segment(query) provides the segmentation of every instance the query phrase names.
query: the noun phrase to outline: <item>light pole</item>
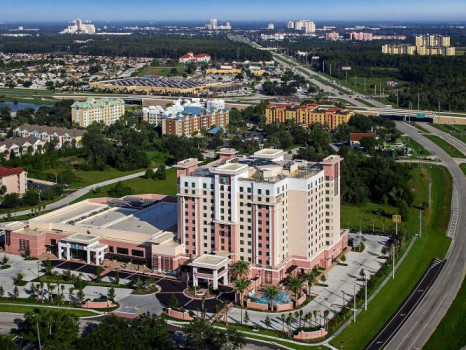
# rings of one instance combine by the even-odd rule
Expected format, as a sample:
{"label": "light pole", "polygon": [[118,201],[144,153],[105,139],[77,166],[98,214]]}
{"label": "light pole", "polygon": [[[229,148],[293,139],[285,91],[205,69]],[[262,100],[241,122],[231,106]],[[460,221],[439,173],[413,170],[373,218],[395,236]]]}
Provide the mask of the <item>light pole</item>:
{"label": "light pole", "polygon": [[367,312],[367,275],[368,274],[364,273],[364,277],[365,289],[365,309]]}
{"label": "light pole", "polygon": [[422,210],[419,210],[419,237],[422,237]]}
{"label": "light pole", "polygon": [[353,299],[354,304],[353,311],[353,322],[356,322],[356,287],[357,286],[353,285],[354,290],[353,294],[353,298],[354,300]]}
{"label": "light pole", "polygon": [[343,300],[342,307],[342,311],[344,309],[345,305],[345,293],[342,289],[342,302]]}
{"label": "light pole", "polygon": [[394,251],[394,247],[392,244],[392,263],[393,267],[392,272],[392,279],[396,278],[395,277],[395,260]]}

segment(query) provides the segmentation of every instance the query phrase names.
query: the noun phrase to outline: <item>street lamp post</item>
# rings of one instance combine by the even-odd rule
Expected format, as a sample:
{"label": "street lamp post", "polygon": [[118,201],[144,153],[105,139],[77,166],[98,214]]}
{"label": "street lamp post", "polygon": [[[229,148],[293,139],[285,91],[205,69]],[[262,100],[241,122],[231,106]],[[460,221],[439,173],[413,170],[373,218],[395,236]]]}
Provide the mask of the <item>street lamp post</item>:
{"label": "street lamp post", "polygon": [[419,237],[422,237],[422,212],[423,211],[419,210]]}
{"label": "street lamp post", "polygon": [[356,322],[356,287],[357,286],[353,285],[354,290],[353,294],[353,298],[354,300],[353,299],[354,304],[353,311],[353,322]]}
{"label": "street lamp post", "polygon": [[395,260],[394,251],[394,247],[392,244],[392,266],[393,264],[392,273],[392,279],[396,278],[395,277]]}
{"label": "street lamp post", "polygon": [[365,309],[367,312],[367,275],[368,274],[364,273],[364,277],[365,289]]}

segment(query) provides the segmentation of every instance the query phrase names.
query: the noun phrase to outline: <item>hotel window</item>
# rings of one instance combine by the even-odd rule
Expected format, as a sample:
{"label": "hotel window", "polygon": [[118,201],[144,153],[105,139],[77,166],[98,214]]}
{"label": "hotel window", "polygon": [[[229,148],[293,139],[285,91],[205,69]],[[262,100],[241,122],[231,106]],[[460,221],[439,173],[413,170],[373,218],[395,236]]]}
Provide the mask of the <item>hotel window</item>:
{"label": "hotel window", "polygon": [[133,248],[132,253],[132,255],[135,256],[140,257],[144,257],[144,251],[138,250],[134,250]]}
{"label": "hotel window", "polygon": [[117,250],[116,250],[118,254],[121,254],[128,255],[129,251],[127,248],[125,248],[117,247]]}

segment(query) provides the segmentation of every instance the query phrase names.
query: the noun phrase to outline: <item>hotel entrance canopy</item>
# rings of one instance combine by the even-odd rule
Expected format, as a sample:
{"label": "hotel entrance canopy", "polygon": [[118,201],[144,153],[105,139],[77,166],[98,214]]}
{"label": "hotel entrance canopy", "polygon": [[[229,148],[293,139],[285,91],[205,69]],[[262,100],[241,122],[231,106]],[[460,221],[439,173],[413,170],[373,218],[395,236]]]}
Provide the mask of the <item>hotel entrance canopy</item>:
{"label": "hotel entrance canopy", "polygon": [[218,282],[220,278],[223,278],[223,284],[228,286],[228,266],[230,259],[225,256],[208,254],[204,254],[188,264],[193,268],[193,285],[198,287],[198,279],[204,279],[209,281],[213,281],[213,289],[216,290],[218,289]]}
{"label": "hotel entrance canopy", "polygon": [[66,260],[70,260],[71,256],[71,249],[73,249],[87,252],[87,263],[90,264],[91,262],[91,254],[94,253],[95,255],[95,262],[97,266],[102,263],[104,259],[105,251],[109,246],[106,244],[100,244],[99,240],[100,236],[93,235],[89,234],[82,234],[78,233],[62,239],[58,243],[58,258],[61,259],[63,258],[63,253],[66,253]]}

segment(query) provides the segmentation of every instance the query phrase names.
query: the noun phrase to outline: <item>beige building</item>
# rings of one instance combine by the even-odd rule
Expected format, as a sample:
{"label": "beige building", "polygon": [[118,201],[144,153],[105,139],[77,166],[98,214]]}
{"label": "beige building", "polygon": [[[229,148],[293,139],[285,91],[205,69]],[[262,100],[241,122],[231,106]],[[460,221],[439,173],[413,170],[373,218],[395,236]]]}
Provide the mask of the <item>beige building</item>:
{"label": "beige building", "polygon": [[402,44],[386,44],[382,46],[382,53],[387,54],[393,54],[397,55],[399,54],[414,55],[416,52],[416,46],[412,45]]}
{"label": "beige building", "polygon": [[95,122],[98,123],[102,122],[106,125],[110,125],[116,122],[125,112],[125,102],[119,98],[112,99],[106,98],[95,98],[91,97],[83,102],[76,102],[71,106],[72,112],[72,122],[78,124],[82,127],[86,127]]}
{"label": "beige building", "polygon": [[6,193],[16,193],[21,195],[25,193],[27,188],[27,173],[23,169],[18,167],[16,168],[6,168],[0,165],[0,187],[5,185],[6,189]]}

